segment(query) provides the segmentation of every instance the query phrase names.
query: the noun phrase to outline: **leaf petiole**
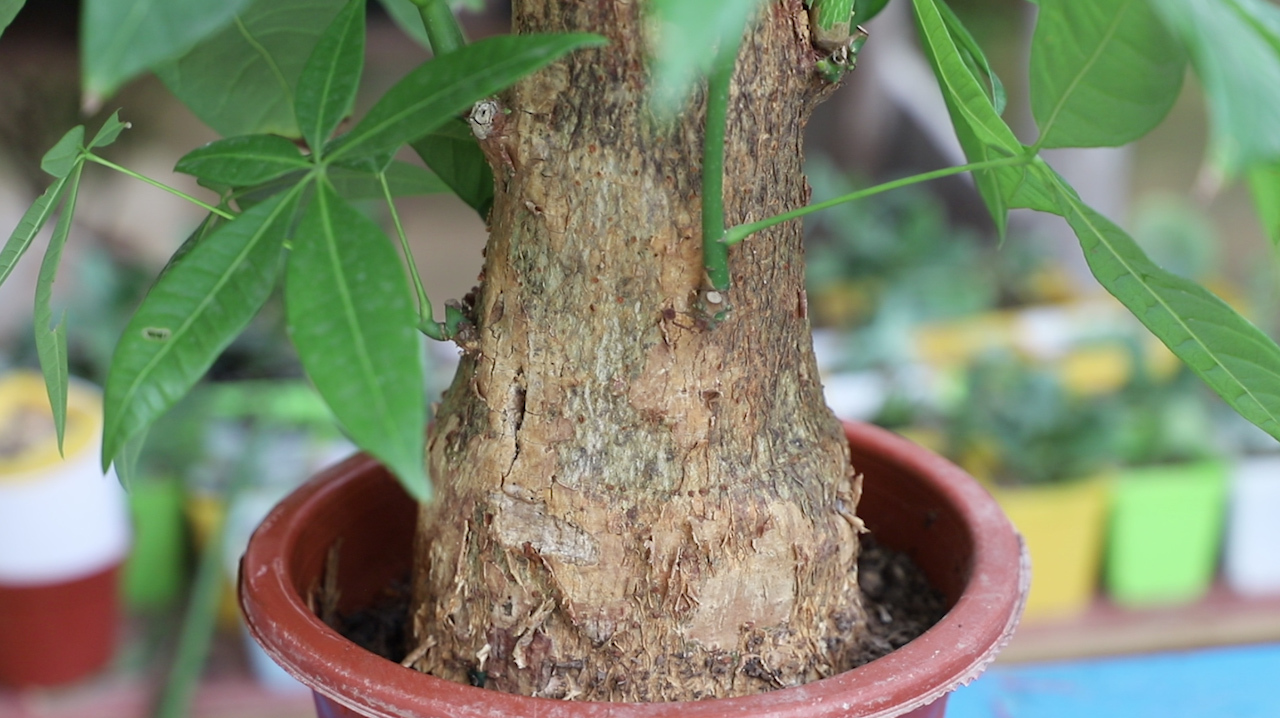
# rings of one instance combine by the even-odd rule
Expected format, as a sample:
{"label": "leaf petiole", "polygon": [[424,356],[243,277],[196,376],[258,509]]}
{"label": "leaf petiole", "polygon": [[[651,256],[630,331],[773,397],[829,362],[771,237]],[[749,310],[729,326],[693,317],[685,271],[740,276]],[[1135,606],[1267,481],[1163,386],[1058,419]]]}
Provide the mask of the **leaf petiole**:
{"label": "leaf petiole", "polygon": [[931,171],[880,184],[831,199],[786,212],[755,222],[735,226],[724,233],[723,244],[732,246],[754,233],[781,223],[841,204],[866,198],[888,191],[953,175],[1001,167],[1030,164],[1034,159],[1034,155],[1024,154],[1016,156],[983,161]]}
{"label": "leaf petiole", "polygon": [[448,335],[443,324],[435,321],[432,304],[426,292],[408,243],[407,236],[395,205],[385,170],[377,174],[401,247],[418,298],[419,328],[427,336],[440,341],[448,340]]}
{"label": "leaf petiole", "polygon": [[86,151],[83,155],[85,159],[109,168],[153,186],[183,199],[225,219],[235,219],[236,215],[226,210],[204,202],[182,191],[129,169]]}

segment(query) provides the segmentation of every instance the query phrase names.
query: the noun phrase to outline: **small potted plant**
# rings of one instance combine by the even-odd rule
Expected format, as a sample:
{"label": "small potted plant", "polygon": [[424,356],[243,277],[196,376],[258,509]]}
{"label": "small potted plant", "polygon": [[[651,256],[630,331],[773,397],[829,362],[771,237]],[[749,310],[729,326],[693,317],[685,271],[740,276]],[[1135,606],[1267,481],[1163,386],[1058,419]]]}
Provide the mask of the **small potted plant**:
{"label": "small potted plant", "polygon": [[1220,425],[1225,427],[1225,442],[1233,459],[1230,468],[1228,518],[1223,556],[1223,576],[1228,586],[1240,595],[1262,597],[1280,595],[1280,555],[1273,548],[1280,543],[1280,524],[1273,519],[1280,510],[1280,455],[1275,439],[1232,414],[1219,417]]}
{"label": "small potted plant", "polygon": [[964,393],[948,426],[948,453],[979,478],[989,481],[998,500],[1025,538],[1035,571],[1026,611],[1027,619],[1066,617],[1084,611],[1096,597],[1108,509],[1109,489],[1108,474],[1116,460],[1115,432],[1119,421],[1114,409],[1103,402],[1071,394],[1054,371],[1007,353],[981,356],[968,370]]}
{"label": "small potted plant", "polygon": [[[1158,124],[1178,96],[1189,60],[1207,82],[1220,119],[1214,154],[1229,173],[1277,161],[1269,105],[1239,113],[1226,99],[1276,97],[1280,65],[1267,8],[1172,1],[1127,3],[1041,0],[1029,72],[1038,138],[1026,147],[1002,119],[1005,91],[959,18],[940,0],[912,0],[923,52],[933,67],[967,162],[810,205],[802,170],[802,135],[809,113],[855,65],[880,1],[607,3],[525,0],[512,4],[512,34],[468,43],[443,0],[387,5],[435,54],[355,114],[365,43],[365,2],[167,4],[145,15],[119,0],[92,0],[83,21],[86,100],[99,103],[132,74],[150,67],[223,139],[188,153],[177,164],[211,191],[197,202],[210,213],[161,274],[120,338],[107,381],[103,465],[117,461],[201,376],[281,282],[290,336],[308,376],[353,441],[372,455],[309,483],[262,524],[242,570],[242,598],[268,651],[323,695],[326,714],[682,714],[937,715],[943,695],[989,662],[1017,618],[1023,581],[1017,538],[986,495],[947,463],[866,427],[842,427],[825,406],[811,345],[798,218],[828,206],[942,176],[968,173],[1000,233],[1014,207],[1064,216],[1101,282],[1240,411],[1272,431],[1280,348],[1207,291],[1161,270],[1120,227],[1093,210],[1039,154],[1043,148],[1126,144]],[[940,658],[923,687],[903,695],[861,691],[909,683],[918,666],[892,655],[848,672],[866,629],[855,539],[864,524],[908,553],[942,529],[957,554],[920,561],[955,603],[947,619],[899,653]],[[56,398],[66,334],[47,293],[69,233],[81,176],[127,126],[114,114],[95,131],[72,128],[43,159],[52,181],[0,252],[0,281],[52,216],[58,217],[36,288],[36,345]],[[436,315],[417,276],[394,198],[427,187],[449,188],[484,218],[490,231],[480,286]],[[305,610],[370,597],[356,578],[397,566],[379,552],[393,516],[414,533],[406,662],[433,678],[364,653]],[[420,334],[460,346],[459,371],[428,426]],[[348,513],[359,493],[385,494],[389,470],[421,505],[395,497],[371,516]],[[395,239],[352,203],[372,197],[383,201]],[[323,509],[297,525],[283,518],[316,500]],[[878,523],[876,504],[914,508]],[[285,609],[258,612],[273,589]],[[338,672],[306,673],[317,659]]]}
{"label": "small potted plant", "polygon": [[1200,598],[1208,589],[1216,572],[1222,540],[1228,482],[1228,465],[1215,445],[1209,405],[1194,378],[1184,371],[1162,381],[1147,374],[1141,361],[1135,361],[1136,370],[1120,394],[1118,410],[1124,419],[1118,428],[1119,452],[1124,467],[1115,474],[1107,545],[1106,582],[1110,596],[1121,605],[1136,606],[1184,603]]}

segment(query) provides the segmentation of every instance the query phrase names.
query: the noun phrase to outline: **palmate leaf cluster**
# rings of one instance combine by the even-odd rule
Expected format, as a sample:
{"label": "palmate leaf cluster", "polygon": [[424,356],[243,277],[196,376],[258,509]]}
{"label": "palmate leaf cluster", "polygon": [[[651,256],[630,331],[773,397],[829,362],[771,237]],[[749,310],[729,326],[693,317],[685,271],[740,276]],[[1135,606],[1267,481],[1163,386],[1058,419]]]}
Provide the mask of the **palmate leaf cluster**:
{"label": "palmate leaf cluster", "polygon": [[[383,461],[421,498],[430,490],[422,464],[425,415],[418,329],[438,336],[425,293],[405,280],[405,258],[379,226],[351,205],[356,199],[392,199],[401,194],[452,191],[484,217],[493,200],[493,175],[461,116],[476,103],[566,54],[604,42],[592,35],[503,36],[440,52],[404,77],[343,133],[334,135],[354,106],[365,49],[365,0],[166,0],[85,0],[81,51],[86,99],[100,102],[141,71],[153,71],[201,120],[227,138],[186,154],[176,166],[216,194],[207,219],[173,256],[120,338],[107,382],[103,465],[133,454],[148,428],[193,386],[283,281],[289,332],[309,377],[354,441]],[[1045,148],[1111,146],[1133,141],[1161,122],[1180,91],[1188,66],[1200,77],[1212,115],[1211,154],[1224,175],[1248,180],[1269,236],[1280,241],[1280,34],[1280,8],[1266,0],[1040,0],[1028,71],[1038,138],[1023,146],[1003,119],[1004,91],[980,48],[943,0],[898,0],[914,9],[922,49],[930,60],[969,166],[930,174],[971,169],[981,197],[1002,233],[1010,209],[1029,208],[1065,217],[1097,279],[1243,416],[1280,438],[1280,347],[1207,290],[1154,264],[1126,232],[1089,207],[1038,154]],[[55,181],[28,211],[0,252],[2,282],[43,226],[58,217],[39,275],[35,310],[37,346],[60,428],[66,388],[66,324],[52,309],[50,287],[68,234],[85,163],[108,164],[95,153],[127,126],[114,116],[87,141],[84,128],[74,128],[47,154],[43,167]],[[685,96],[760,10],[762,0],[651,0],[655,99],[667,111],[678,111]],[[811,0],[811,16],[840,29],[839,15],[852,7],[854,26],[879,12],[885,0]],[[381,0],[389,14],[413,37],[428,43],[425,7],[445,0]],[[0,0],[0,33],[22,7],[22,0]],[[407,145],[431,170],[391,159]],[[738,242],[757,227],[727,228],[726,243]]]}
{"label": "palmate leaf cluster", "polygon": [[[282,279],[289,333],[309,377],[352,440],[384,462],[416,496],[427,497],[430,488],[423,467],[425,411],[418,309],[394,243],[351,201],[441,190],[455,186],[481,211],[492,199],[477,186],[482,157],[476,144],[454,130],[455,119],[475,103],[572,50],[603,42],[593,35],[504,36],[478,42],[416,68],[398,82],[346,133],[333,137],[336,127],[351,113],[363,67],[366,11],[364,0],[349,0],[328,17],[308,47],[289,40],[262,62],[297,71],[277,88],[288,101],[289,119],[258,101],[260,88],[246,81],[226,89],[246,115],[266,109],[250,120],[217,111],[203,119],[242,132],[189,152],[175,167],[220,194],[218,205],[171,259],[128,324],[116,347],[105,389],[104,465],[132,455],[149,427],[187,393],[264,304]],[[36,301],[37,348],[61,429],[67,379],[65,322],[53,322],[49,289],[68,234],[83,165],[100,160],[92,151],[110,142],[125,126],[115,116],[87,143],[83,127],[74,128],[47,154],[42,167],[57,180],[27,213],[0,255],[0,280],[9,273],[36,234],[61,206],[61,214],[42,267]],[[200,86],[221,56],[215,36],[157,70],[163,77]],[[233,20],[236,27],[264,27],[269,8],[290,11],[267,2],[252,4]],[[396,150],[412,141],[441,173],[391,159]],[[298,49],[308,50],[300,65],[296,62]],[[314,11],[321,2],[299,3]]]}

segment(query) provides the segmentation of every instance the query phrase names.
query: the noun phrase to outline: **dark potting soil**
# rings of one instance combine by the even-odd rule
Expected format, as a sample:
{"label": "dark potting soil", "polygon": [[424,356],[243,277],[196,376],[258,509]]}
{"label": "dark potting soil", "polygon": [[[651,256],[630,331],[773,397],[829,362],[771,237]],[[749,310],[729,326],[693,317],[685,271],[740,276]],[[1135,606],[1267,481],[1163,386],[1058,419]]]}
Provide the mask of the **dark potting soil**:
{"label": "dark potting soil", "polygon": [[367,650],[389,660],[401,662],[407,654],[406,646],[409,642],[405,617],[408,616],[412,592],[407,574],[382,590],[369,606],[349,614],[339,614],[328,622],[332,628],[349,640]]}
{"label": "dark potting soil", "polygon": [[[911,641],[939,621],[946,613],[945,598],[931,586],[923,573],[905,554],[881,546],[867,533],[861,538],[861,551],[858,564],[859,584],[864,594],[864,604],[868,619],[868,630],[864,632],[860,656],[855,665],[861,665],[888,654]],[[384,589],[367,608],[348,614],[338,614],[329,619],[330,626],[356,644],[389,660],[400,662],[405,658],[408,641],[404,617],[408,615],[411,596],[407,575]],[[317,597],[316,605],[325,605],[324,597]]]}
{"label": "dark potting soil", "polygon": [[858,564],[858,581],[863,593],[869,628],[863,635],[862,647],[864,654],[858,665],[883,656],[905,645],[941,620],[947,610],[944,596],[930,585],[924,574],[906,554],[883,547],[869,534],[863,534]]}

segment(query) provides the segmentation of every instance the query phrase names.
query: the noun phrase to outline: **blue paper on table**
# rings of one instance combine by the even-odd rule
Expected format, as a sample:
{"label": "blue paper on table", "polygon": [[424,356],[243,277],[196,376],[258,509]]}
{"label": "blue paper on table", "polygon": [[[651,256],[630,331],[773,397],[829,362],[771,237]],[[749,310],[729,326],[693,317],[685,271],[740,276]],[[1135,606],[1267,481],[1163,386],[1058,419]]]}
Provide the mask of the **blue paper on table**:
{"label": "blue paper on table", "polygon": [[1280,716],[1280,692],[1276,691],[1280,672],[1280,643],[1054,663],[994,667],[972,684],[955,692],[949,700],[947,718],[1179,718],[1231,716],[1235,718],[1269,718]]}

